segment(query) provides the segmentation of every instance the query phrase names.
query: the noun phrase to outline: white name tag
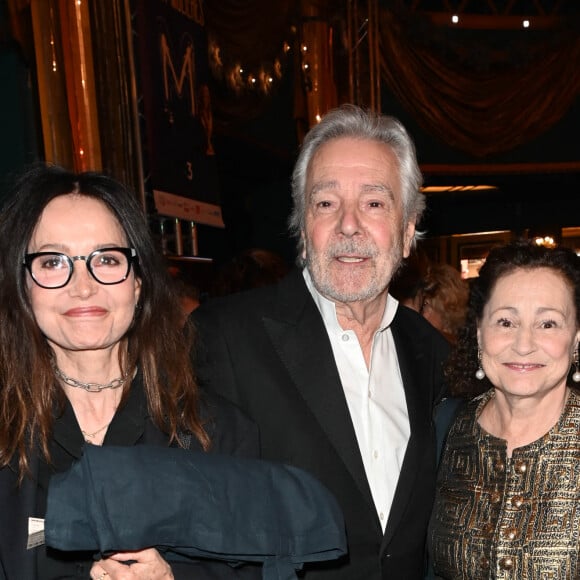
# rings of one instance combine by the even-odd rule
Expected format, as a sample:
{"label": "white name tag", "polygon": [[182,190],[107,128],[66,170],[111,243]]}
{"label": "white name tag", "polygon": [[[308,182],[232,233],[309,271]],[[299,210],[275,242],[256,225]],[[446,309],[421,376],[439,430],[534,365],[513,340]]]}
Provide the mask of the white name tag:
{"label": "white name tag", "polygon": [[44,526],[44,519],[38,518],[29,517],[28,522],[28,534],[27,549],[31,549],[38,546],[43,545],[45,541]]}

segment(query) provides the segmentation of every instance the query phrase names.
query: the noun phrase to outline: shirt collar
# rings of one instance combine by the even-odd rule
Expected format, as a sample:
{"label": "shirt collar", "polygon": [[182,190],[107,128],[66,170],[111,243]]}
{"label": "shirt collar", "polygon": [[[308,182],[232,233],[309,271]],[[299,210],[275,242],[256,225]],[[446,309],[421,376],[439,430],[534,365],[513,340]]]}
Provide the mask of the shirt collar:
{"label": "shirt collar", "polygon": [[[302,272],[307,287],[316,305],[322,316],[325,327],[331,332],[341,333],[344,332],[338,321],[335,303],[322,295],[316,288],[307,267],[305,267]],[[394,319],[398,306],[398,301],[388,293],[385,309],[377,332],[381,332],[387,329]]]}

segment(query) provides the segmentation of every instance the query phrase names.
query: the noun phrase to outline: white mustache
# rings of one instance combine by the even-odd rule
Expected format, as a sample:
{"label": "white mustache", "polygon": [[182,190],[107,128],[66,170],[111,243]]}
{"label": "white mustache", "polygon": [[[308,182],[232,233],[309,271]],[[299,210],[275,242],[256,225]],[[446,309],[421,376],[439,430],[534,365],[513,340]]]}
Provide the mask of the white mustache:
{"label": "white mustache", "polygon": [[352,241],[344,241],[339,243],[334,244],[326,249],[325,253],[327,257],[334,258],[346,255],[367,258],[375,258],[378,254],[378,250],[374,245],[366,243],[362,244]]}

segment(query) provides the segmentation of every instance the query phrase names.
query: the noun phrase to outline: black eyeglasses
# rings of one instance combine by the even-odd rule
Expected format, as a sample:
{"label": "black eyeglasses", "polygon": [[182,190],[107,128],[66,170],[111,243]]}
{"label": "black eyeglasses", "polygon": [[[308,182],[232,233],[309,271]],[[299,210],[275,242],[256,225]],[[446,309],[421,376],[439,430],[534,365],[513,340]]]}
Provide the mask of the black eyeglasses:
{"label": "black eyeglasses", "polygon": [[42,288],[51,289],[62,288],[68,284],[74,271],[74,262],[80,260],[85,261],[88,271],[97,282],[104,285],[116,285],[127,279],[133,262],[138,257],[134,248],[110,247],[96,250],[85,256],[75,256],[71,257],[63,253],[55,252],[42,252],[26,254],[22,263],[26,267],[35,283]]}

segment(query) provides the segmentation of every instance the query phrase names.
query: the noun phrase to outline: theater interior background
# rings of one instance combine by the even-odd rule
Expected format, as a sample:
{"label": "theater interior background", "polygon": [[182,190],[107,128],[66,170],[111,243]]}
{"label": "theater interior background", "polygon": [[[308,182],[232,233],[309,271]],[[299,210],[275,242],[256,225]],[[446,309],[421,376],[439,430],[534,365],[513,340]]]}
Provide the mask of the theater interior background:
{"label": "theater interior background", "polygon": [[129,184],[142,201],[161,249],[172,260],[202,278],[207,269],[250,247],[268,248],[291,262],[294,258],[294,243],[285,232],[290,203],[289,176],[303,135],[330,108],[346,101],[399,117],[413,136],[424,176],[428,210],[420,227],[427,233],[422,247],[434,259],[460,267],[462,262],[482,260],[491,246],[518,237],[536,238],[539,243],[568,245],[580,251],[580,2],[571,0],[197,0],[0,0],[1,147],[0,178],[3,184],[24,165],[41,159],[77,170],[100,169]]}

